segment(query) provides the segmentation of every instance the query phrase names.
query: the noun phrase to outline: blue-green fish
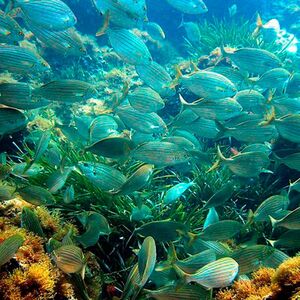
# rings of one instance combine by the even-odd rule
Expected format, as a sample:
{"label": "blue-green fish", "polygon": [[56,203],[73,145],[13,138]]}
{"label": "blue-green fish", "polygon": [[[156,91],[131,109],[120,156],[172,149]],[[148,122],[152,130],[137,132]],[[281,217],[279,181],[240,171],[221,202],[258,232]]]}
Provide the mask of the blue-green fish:
{"label": "blue-green fish", "polygon": [[179,11],[183,13],[188,14],[196,15],[205,13],[208,11],[207,7],[203,1],[201,0],[167,0],[168,3]]}
{"label": "blue-green fish", "polygon": [[193,181],[188,183],[181,182],[183,183],[179,183],[167,190],[167,191],[163,199],[164,204],[168,205],[173,203],[178,199],[192,186],[193,186],[194,182]]}

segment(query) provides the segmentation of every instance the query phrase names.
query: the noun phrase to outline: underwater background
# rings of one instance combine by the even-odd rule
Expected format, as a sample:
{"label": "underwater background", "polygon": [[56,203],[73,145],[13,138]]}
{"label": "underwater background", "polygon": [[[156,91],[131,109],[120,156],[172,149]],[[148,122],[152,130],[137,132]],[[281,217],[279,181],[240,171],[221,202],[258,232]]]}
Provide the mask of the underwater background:
{"label": "underwater background", "polygon": [[300,4],[299,0],[248,0],[0,0],[0,300],[97,300],[155,299],[162,300],[300,300]]}

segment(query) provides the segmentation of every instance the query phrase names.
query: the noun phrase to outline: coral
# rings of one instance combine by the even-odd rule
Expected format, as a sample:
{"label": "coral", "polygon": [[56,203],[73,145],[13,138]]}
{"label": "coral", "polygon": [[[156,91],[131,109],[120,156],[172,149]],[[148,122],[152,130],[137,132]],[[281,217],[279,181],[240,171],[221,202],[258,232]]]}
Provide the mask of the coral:
{"label": "coral", "polygon": [[276,270],[271,268],[262,268],[253,273],[251,280],[241,280],[235,281],[230,289],[224,289],[219,291],[216,296],[216,300],[229,300],[233,299],[238,300],[250,300],[273,299],[289,299],[294,300],[299,299],[300,293],[299,291],[300,287],[300,257],[297,256],[286,260]]}
{"label": "coral", "polygon": [[25,300],[34,299],[50,299],[54,295],[55,289],[54,289],[59,275],[58,271],[52,267],[50,260],[48,261],[34,263],[28,266],[28,268],[23,269],[19,268],[15,270],[12,274],[8,274],[4,275],[0,282],[0,288],[2,295],[3,299],[21,299]]}

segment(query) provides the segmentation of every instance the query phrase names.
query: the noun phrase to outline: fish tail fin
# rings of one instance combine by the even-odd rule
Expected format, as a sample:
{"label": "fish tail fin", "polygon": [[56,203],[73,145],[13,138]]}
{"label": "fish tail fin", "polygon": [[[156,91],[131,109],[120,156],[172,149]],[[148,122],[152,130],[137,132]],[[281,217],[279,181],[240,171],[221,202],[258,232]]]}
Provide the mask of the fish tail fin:
{"label": "fish tail fin", "polygon": [[250,208],[247,218],[247,224],[252,224],[254,219],[254,214],[252,210]]}
{"label": "fish tail fin", "polygon": [[273,228],[277,226],[276,225],[278,222],[278,220],[277,220],[271,216],[269,214],[269,216],[271,223],[271,224]]}
{"label": "fish tail fin", "polygon": [[109,11],[105,12],[104,16],[104,20],[102,25],[98,30],[96,34],[96,36],[101,36],[105,34],[109,26],[110,20],[110,11],[108,10]]}
{"label": "fish tail fin", "polygon": [[217,159],[216,161],[212,166],[207,172],[208,173],[214,170],[215,170],[220,167],[221,161],[227,160],[226,159],[222,153],[219,146],[217,148]]}
{"label": "fish tail fin", "polygon": [[276,241],[275,240],[271,240],[267,239],[266,240],[273,248],[275,245]]}
{"label": "fish tail fin", "polygon": [[222,153],[220,148],[218,144],[217,150],[217,154],[218,158],[222,161],[225,161],[226,159],[226,158]]}
{"label": "fish tail fin", "polygon": [[193,70],[191,74],[199,72],[200,70],[195,62],[191,61],[191,65],[193,68]]}
{"label": "fish tail fin", "polygon": [[169,87],[171,88],[175,88],[179,83],[180,79],[183,75],[181,71],[179,66],[177,65],[175,66],[176,74],[175,79],[170,83]]}
{"label": "fish tail fin", "polygon": [[252,34],[253,37],[257,37],[260,31],[263,26],[263,23],[260,15],[258,12],[256,22],[256,27]]}
{"label": "fish tail fin", "polygon": [[183,95],[179,94],[179,99],[182,106],[182,107],[187,106],[191,105],[187,102],[186,101],[182,96]]}
{"label": "fish tail fin", "polygon": [[226,135],[227,133],[230,129],[223,125],[220,121],[216,120],[215,120],[217,128],[219,131],[216,137],[216,140],[218,140],[222,138],[227,137]]}
{"label": "fish tail fin", "polygon": [[261,126],[266,126],[270,124],[270,123],[276,119],[275,111],[274,107],[272,107],[271,112],[267,113],[266,116],[266,120],[263,121],[258,124]]}
{"label": "fish tail fin", "polygon": [[220,47],[220,50],[223,57],[226,57],[228,53],[226,52],[225,47],[223,42]]}
{"label": "fish tail fin", "polygon": [[256,25],[257,27],[261,28],[263,25],[262,19],[259,13],[257,14]]}
{"label": "fish tail fin", "polygon": [[183,27],[184,25],[184,14],[182,14],[181,21],[181,22],[177,28],[178,29]]}

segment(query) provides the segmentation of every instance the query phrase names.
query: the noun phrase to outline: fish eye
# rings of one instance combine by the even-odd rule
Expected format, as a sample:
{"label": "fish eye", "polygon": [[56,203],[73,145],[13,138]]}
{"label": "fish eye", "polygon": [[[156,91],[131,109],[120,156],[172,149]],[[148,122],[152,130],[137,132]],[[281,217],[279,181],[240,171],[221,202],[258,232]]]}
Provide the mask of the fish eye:
{"label": "fish eye", "polygon": [[17,33],[21,36],[24,36],[24,33],[21,31],[20,31]]}

